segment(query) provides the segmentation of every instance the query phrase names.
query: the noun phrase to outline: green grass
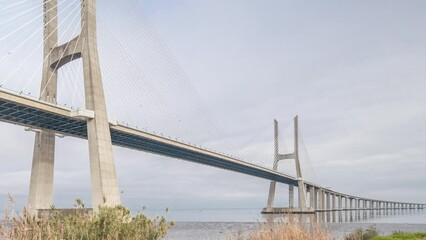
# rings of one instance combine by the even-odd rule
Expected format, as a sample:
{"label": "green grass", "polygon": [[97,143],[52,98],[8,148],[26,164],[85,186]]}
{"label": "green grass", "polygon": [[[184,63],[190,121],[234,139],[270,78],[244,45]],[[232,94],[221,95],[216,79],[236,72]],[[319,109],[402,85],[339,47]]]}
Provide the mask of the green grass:
{"label": "green grass", "polygon": [[426,233],[395,233],[389,236],[378,236],[371,239],[372,240],[426,240]]}
{"label": "green grass", "polygon": [[413,233],[395,232],[391,235],[387,236],[379,236],[379,233],[374,226],[370,226],[370,227],[364,230],[365,229],[357,229],[345,237],[345,240],[426,240],[426,233]]}

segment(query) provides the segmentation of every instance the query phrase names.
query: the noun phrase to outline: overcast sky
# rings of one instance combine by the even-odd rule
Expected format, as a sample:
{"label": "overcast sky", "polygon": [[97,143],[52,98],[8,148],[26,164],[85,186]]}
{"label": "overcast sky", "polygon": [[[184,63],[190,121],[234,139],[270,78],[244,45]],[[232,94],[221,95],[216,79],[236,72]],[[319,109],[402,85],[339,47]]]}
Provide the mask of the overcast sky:
{"label": "overcast sky", "polygon": [[[209,128],[218,127],[220,134],[206,136],[201,145],[216,141],[212,136],[219,136],[232,146],[254,145],[253,140],[272,138],[272,122],[275,117],[283,124],[290,124],[293,116],[298,114],[306,146],[318,180],[323,185],[342,192],[373,198],[401,201],[426,202],[426,129],[424,125],[426,118],[426,7],[426,1],[297,1],[197,0],[165,1],[141,0],[139,4],[190,80],[190,89],[198,93],[201,105],[210,112],[206,117],[196,112],[185,113],[183,130],[188,138],[202,135],[203,123],[198,124],[198,119],[211,118],[213,123],[208,123]],[[137,210],[145,206],[152,209],[171,208],[262,208],[266,204],[269,181],[178,160],[115,147],[114,151],[123,204]],[[4,203],[8,192],[13,194],[20,205],[25,204],[28,192],[34,136],[20,127],[0,122],[1,140],[0,167],[0,203]],[[71,207],[75,198],[80,197],[90,204],[90,181],[87,142],[79,139],[66,138],[56,140],[55,205],[59,207]],[[100,10],[101,26],[108,26],[107,30],[117,33],[117,25],[126,30],[126,13],[117,8],[106,11],[108,5],[101,5]],[[127,49],[128,56],[143,50],[136,42],[119,45]],[[287,186],[279,185],[278,204],[286,205]],[[114,50],[101,42],[100,50],[113,54]],[[159,119],[157,123],[165,128],[169,134],[178,133],[171,130]],[[167,119],[169,112],[163,111],[157,115]],[[179,99],[169,104],[169,109],[180,103]],[[104,77],[112,68],[103,67]],[[166,102],[174,94],[163,94]],[[112,80],[105,88],[114,86]],[[292,126],[281,126],[291,131]],[[117,64],[105,62],[104,66]],[[142,109],[138,116],[144,117]],[[194,129],[188,129],[192,122]]]}

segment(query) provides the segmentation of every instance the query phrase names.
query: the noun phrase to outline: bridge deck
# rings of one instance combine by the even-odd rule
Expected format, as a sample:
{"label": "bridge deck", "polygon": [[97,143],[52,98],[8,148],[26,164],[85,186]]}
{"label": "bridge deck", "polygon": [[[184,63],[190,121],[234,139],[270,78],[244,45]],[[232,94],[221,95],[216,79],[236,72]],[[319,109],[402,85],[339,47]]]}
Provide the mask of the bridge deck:
{"label": "bridge deck", "polygon": [[[281,173],[220,154],[176,141],[122,125],[110,125],[112,143],[115,145],[180,159],[246,174],[287,184],[297,185],[297,180],[290,176]],[[6,122],[36,129],[42,129],[54,131],[58,133],[75,137],[87,139],[87,127],[86,121],[71,116],[71,109],[39,101],[35,99],[0,89],[0,121]]]}
{"label": "bridge deck", "polygon": [[[282,183],[297,186],[297,179],[291,176],[217,153],[146,132],[141,130],[131,128],[123,125],[118,124],[110,126],[112,141],[114,145],[185,160],[214,167],[220,168]],[[40,101],[34,98],[25,96],[0,88],[0,121],[19,125],[36,129],[42,129],[54,131],[58,133],[83,139],[87,139],[87,125],[86,120],[82,120],[76,117],[71,116],[72,109]],[[352,199],[357,199],[369,201],[381,201],[380,200],[364,198],[337,192],[309,182],[305,182],[308,187],[311,186],[321,189],[330,194]],[[383,201],[389,203],[397,203],[399,202]]]}

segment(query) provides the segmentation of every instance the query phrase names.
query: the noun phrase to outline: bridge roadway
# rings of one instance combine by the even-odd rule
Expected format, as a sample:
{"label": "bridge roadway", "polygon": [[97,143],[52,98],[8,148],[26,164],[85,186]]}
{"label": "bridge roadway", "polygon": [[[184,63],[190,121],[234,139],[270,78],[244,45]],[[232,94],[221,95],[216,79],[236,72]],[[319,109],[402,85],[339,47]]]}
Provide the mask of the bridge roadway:
{"label": "bridge roadway", "polygon": [[[218,153],[187,144],[120,124],[113,122],[110,125],[112,141],[113,145],[124,147],[180,159],[237,172],[290,185],[297,186],[297,179],[291,176],[278,172]],[[85,139],[87,139],[87,132],[86,119],[81,115],[76,115],[72,109],[62,106],[52,104],[45,102],[4,89],[0,87],[0,121],[23,126],[33,129],[38,130],[42,129],[54,131],[60,134]],[[369,199],[337,192],[320,186],[313,183],[304,182],[311,193],[311,202],[315,202],[312,206],[318,211],[347,210],[356,209],[351,206],[341,207],[332,206],[335,201],[330,200],[332,196],[340,198],[340,203],[342,203],[342,197],[350,201],[355,200],[355,203],[363,202],[367,209],[377,209],[374,203],[393,204],[402,208],[426,208],[424,204],[394,202],[381,200]],[[360,209],[359,205],[355,205]]]}

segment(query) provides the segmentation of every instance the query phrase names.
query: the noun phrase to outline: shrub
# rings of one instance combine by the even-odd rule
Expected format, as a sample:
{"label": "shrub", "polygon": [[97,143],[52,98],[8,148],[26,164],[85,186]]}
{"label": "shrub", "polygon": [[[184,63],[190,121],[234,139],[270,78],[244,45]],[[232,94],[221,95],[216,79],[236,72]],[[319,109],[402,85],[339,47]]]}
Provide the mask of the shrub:
{"label": "shrub", "polygon": [[331,235],[325,229],[315,225],[310,229],[303,225],[298,223],[294,220],[289,220],[291,221],[285,222],[271,223],[260,225],[258,230],[248,235],[248,237],[245,237],[240,234],[230,237],[229,240],[238,240],[242,239],[253,240],[329,240],[333,239]]}
{"label": "shrub", "polygon": [[0,239],[27,240],[73,239],[88,240],[119,240],[123,239],[130,240],[154,240],[162,238],[166,235],[167,231],[174,223],[168,223],[164,217],[157,217],[151,220],[141,213],[132,217],[129,209],[122,206],[110,207],[100,207],[98,212],[91,217],[83,212],[78,210],[85,207],[81,200],[77,200],[75,205],[76,209],[73,213],[67,216],[62,215],[59,211],[52,210],[53,214],[48,218],[37,219],[31,215],[24,209],[23,214],[19,215],[16,218],[13,210],[5,209],[4,221],[0,226]]}
{"label": "shrub", "polygon": [[370,227],[365,230],[364,230],[360,228],[355,230],[351,233],[345,237],[345,240],[368,240],[373,239],[373,238],[378,236],[379,234],[375,227],[374,226],[370,226]]}

